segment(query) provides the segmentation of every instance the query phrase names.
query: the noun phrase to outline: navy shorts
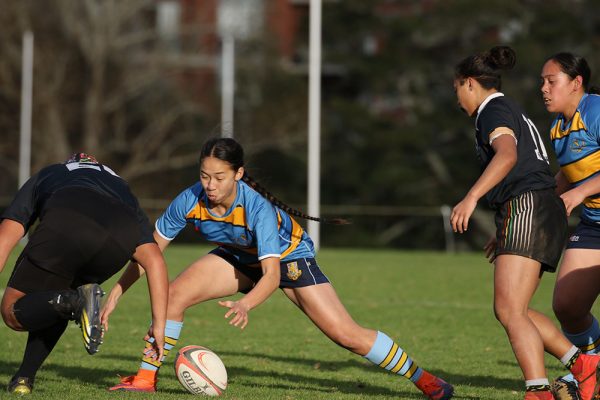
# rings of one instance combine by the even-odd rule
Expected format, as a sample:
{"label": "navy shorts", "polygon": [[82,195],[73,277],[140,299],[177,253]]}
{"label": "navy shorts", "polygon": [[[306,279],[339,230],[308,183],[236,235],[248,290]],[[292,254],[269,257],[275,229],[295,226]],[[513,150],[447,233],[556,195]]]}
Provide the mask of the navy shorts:
{"label": "navy shorts", "polygon": [[[315,285],[330,282],[328,278],[323,274],[314,258],[301,258],[303,259],[288,260],[280,262],[281,278],[279,288],[295,288]],[[209,253],[219,256],[225,260],[237,270],[256,283],[262,278],[262,269],[259,267],[254,267],[242,263],[232,254],[220,246]]]}
{"label": "navy shorts", "polygon": [[88,283],[101,283],[115,274],[129,261],[136,248],[140,233],[135,214],[120,202],[98,194],[91,190],[79,188],[71,188],[58,191],[49,199],[36,229],[31,235],[27,244],[18,258],[7,285],[25,293],[72,288]]}
{"label": "navy shorts", "polygon": [[497,245],[496,250],[496,255],[511,254],[523,256],[540,262],[542,271],[554,272],[559,262],[567,235],[567,218],[563,201],[555,193],[554,188],[523,193],[511,199],[498,208],[495,216]]}
{"label": "navy shorts", "polygon": [[600,249],[600,224],[596,224],[592,222],[581,220],[568,240],[567,245],[567,249],[575,248],[586,249]]}

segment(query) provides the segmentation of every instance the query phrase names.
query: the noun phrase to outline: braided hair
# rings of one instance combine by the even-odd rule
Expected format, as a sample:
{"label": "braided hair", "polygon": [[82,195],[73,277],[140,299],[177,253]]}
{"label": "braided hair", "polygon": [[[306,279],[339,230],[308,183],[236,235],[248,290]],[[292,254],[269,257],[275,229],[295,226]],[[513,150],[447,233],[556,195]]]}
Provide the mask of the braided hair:
{"label": "braided hair", "polygon": [[[230,164],[235,172],[244,166],[244,154],[242,146],[232,138],[212,138],[205,142],[201,150],[199,160],[201,164],[206,157],[213,157]],[[293,216],[299,217],[304,219],[333,224],[346,224],[349,222],[339,218],[327,219],[315,217],[306,214],[301,211],[287,205],[272,194],[252,178],[245,171],[242,180],[271,203],[285,212]]]}

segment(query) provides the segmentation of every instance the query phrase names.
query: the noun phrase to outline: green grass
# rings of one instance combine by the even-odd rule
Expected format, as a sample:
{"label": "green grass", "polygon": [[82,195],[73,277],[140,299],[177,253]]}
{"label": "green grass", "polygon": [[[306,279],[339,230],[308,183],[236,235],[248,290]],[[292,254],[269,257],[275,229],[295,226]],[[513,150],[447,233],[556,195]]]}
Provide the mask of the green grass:
{"label": "green grass", "polygon": [[[503,330],[492,314],[492,269],[481,254],[456,254],[349,249],[324,249],[318,256],[319,264],[331,280],[349,311],[361,325],[383,331],[396,340],[420,365],[456,385],[456,399],[523,399],[524,382]],[[213,301],[188,310],[179,346],[194,344],[207,346],[219,354],[228,369],[229,384],[224,399],[422,399],[409,381],[381,370],[363,359],[333,344],[278,291],[265,303],[251,313],[249,326],[243,331],[229,326],[223,318],[224,310]],[[137,370],[145,333],[150,319],[145,281],[139,281],[124,297],[111,319],[110,329],[98,354],[89,357],[83,349],[77,325],[72,324],[38,374],[33,399],[179,399],[188,395],[175,378],[172,366],[173,355],[169,356],[162,371],[158,394],[110,393],[104,389],[118,381],[116,374],[129,374]],[[0,364],[0,382],[7,382],[20,363],[26,337],[3,326],[0,330],[0,342],[3,348]],[[193,260],[206,252],[207,247],[172,245],[166,255],[172,278]],[[551,316],[551,293],[555,275],[547,274],[532,303],[535,308]],[[548,375],[552,379],[564,370],[557,360],[547,356]],[[14,255],[0,278],[4,288],[14,261]],[[114,279],[102,285],[107,290],[114,284]]]}

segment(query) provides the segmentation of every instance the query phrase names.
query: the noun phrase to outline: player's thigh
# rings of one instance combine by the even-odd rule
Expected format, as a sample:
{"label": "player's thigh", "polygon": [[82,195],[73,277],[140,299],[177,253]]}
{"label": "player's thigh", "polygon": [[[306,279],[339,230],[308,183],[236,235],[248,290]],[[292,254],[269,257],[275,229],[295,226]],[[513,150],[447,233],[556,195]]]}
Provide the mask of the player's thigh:
{"label": "player's thigh", "polygon": [[211,254],[207,254],[193,263],[183,271],[170,283],[169,290],[169,307],[174,306],[186,308],[192,305],[205,301],[232,295],[238,292],[246,289],[252,286],[250,279],[236,270],[229,262],[218,256]]}
{"label": "player's thigh", "polygon": [[285,288],[284,291],[288,296],[321,330],[326,332],[341,327],[356,329],[361,328],[353,319],[342,303],[333,287],[330,283],[319,284],[296,288]]}
{"label": "player's thigh", "polygon": [[569,303],[569,306],[577,308],[583,307],[589,310],[600,292],[600,250],[594,249],[570,248],[565,251],[558,274],[554,293],[555,301],[561,301],[562,298]]}
{"label": "player's thigh", "polygon": [[538,261],[523,256],[507,254],[502,254],[497,257],[495,261],[494,282],[494,305],[497,312],[526,312],[528,308],[529,303],[539,284],[541,265]]}

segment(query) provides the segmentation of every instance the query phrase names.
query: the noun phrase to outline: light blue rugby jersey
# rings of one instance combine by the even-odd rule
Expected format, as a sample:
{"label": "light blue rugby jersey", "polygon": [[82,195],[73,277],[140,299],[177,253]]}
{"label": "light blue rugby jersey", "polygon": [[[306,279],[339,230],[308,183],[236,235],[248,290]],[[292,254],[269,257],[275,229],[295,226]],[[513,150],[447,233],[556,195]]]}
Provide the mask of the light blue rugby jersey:
{"label": "light blue rugby jersey", "polygon": [[270,257],[280,257],[282,261],[314,257],[314,247],[312,241],[301,226],[288,214],[272,204],[265,198],[242,181],[238,181],[236,197],[230,209],[222,216],[215,215],[207,208],[208,200],[200,182],[195,184],[181,192],[171,203],[155,224],[158,234],[165,239],[171,241],[189,223],[208,241],[223,247],[238,258],[243,264],[257,264],[260,260]]}
{"label": "light blue rugby jersey", "polygon": [[[571,184],[577,186],[596,176],[600,173],[600,96],[596,95],[584,94],[571,121],[566,121],[564,115],[559,114],[553,123],[550,131],[552,143],[562,172]],[[596,194],[584,199],[581,218],[594,223],[600,223],[600,194]]]}

